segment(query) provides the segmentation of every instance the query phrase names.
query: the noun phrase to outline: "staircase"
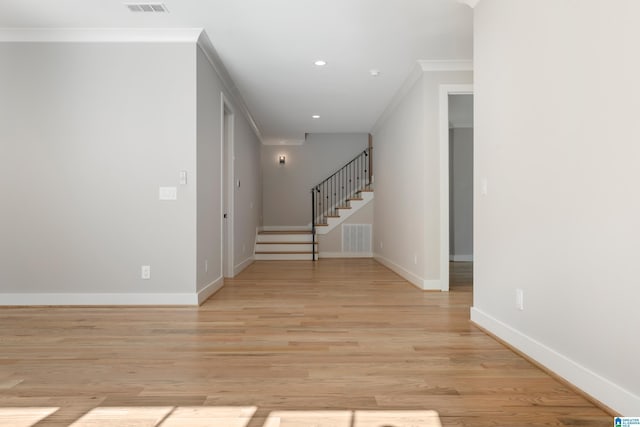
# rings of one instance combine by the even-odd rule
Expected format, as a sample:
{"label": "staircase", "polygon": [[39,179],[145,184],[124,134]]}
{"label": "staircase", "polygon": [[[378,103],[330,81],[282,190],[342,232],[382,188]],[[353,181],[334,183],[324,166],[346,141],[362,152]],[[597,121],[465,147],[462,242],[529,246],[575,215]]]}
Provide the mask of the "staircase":
{"label": "staircase", "polygon": [[254,260],[316,260],[318,253],[318,243],[316,239],[316,234],[326,234],[366,204],[373,198],[372,179],[372,150],[370,146],[333,174],[318,184],[311,187],[312,205],[312,218],[309,230],[293,230],[261,231],[257,234]]}
{"label": "staircase", "polygon": [[259,260],[311,260],[315,257],[311,249],[314,246],[317,257],[318,247],[318,242],[313,243],[313,238],[311,230],[280,230],[276,231],[261,231],[257,233],[255,255],[254,259]]}
{"label": "staircase", "polygon": [[372,188],[369,187],[356,192],[352,197],[347,199],[345,204],[336,208],[334,213],[331,215],[325,215],[323,222],[316,223],[315,228],[315,233],[320,235],[328,233],[347,219],[374,198],[374,192]]}

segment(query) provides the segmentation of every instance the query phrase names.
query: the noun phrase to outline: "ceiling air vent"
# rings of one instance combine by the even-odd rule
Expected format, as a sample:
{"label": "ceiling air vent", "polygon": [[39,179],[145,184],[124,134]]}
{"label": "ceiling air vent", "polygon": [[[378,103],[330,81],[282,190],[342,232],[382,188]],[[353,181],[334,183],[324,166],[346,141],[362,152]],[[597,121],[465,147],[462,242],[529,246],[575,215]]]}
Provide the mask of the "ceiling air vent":
{"label": "ceiling air vent", "polygon": [[125,3],[125,6],[132,12],[142,12],[163,13],[168,13],[168,9],[166,7],[163,3]]}

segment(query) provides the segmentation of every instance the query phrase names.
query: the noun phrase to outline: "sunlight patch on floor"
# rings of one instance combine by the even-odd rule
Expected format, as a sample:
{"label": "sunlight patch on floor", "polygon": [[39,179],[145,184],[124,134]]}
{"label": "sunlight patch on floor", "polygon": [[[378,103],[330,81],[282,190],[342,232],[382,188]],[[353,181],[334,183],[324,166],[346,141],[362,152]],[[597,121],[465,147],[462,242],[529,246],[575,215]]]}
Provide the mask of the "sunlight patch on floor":
{"label": "sunlight patch on floor", "polygon": [[439,414],[435,411],[355,411],[354,416],[354,427],[442,427],[440,421]]}
{"label": "sunlight patch on floor", "polygon": [[263,427],[442,427],[438,413],[433,411],[312,411],[273,411],[268,417]]}
{"label": "sunlight patch on floor", "polygon": [[352,411],[276,411],[272,411],[262,427],[351,427],[351,423]]}
{"label": "sunlight patch on floor", "polygon": [[58,410],[58,407],[17,407],[13,408],[0,408],[0,427],[31,427],[43,419],[49,416]]}
{"label": "sunlight patch on floor", "polygon": [[255,407],[177,407],[160,425],[160,427],[180,427],[184,426],[193,427],[207,427],[214,426],[237,427],[246,427],[251,419],[257,408]]}
{"label": "sunlight patch on floor", "polygon": [[157,426],[173,411],[174,407],[99,407],[91,410],[71,425],[71,427],[85,427],[120,426],[153,427]]}
{"label": "sunlight patch on floor", "polygon": [[[93,408],[69,426],[74,427],[117,427],[121,426],[150,427],[247,427],[258,408],[254,406],[238,407],[182,407],[160,406],[158,407],[101,407]],[[406,410],[390,411],[372,410],[294,410],[290,411],[271,411],[262,427],[442,427],[438,413],[434,411]],[[32,427],[57,411],[58,407],[25,407],[21,408],[0,408],[0,427]]]}

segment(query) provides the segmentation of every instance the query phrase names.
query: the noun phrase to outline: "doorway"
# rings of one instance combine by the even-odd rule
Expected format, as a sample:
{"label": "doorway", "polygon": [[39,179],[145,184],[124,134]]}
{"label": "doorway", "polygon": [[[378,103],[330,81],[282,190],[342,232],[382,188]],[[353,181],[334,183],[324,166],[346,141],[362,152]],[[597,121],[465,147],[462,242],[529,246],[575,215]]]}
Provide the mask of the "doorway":
{"label": "doorway", "polygon": [[221,171],[222,199],[221,203],[222,213],[222,258],[221,262],[223,270],[223,276],[229,278],[234,277],[234,229],[233,225],[234,209],[234,113],[230,105],[223,94],[221,96],[221,109],[222,113],[221,122]]}
{"label": "doorway", "polygon": [[459,271],[464,272],[464,283],[472,284],[473,241],[473,85],[441,85],[439,101],[440,113],[440,208],[440,269],[441,291],[449,291],[451,283],[456,286],[461,283]]}
{"label": "doorway", "polygon": [[473,94],[449,94],[449,239],[450,289],[461,290],[469,289],[473,278],[473,142]]}

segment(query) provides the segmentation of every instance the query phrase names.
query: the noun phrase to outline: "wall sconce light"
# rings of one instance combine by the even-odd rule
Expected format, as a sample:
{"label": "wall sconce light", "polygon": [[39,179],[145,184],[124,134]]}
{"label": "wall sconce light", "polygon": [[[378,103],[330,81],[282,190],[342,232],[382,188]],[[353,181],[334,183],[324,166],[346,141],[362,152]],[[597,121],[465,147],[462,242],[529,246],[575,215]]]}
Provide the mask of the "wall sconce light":
{"label": "wall sconce light", "polygon": [[284,165],[286,160],[286,157],[284,155],[280,155],[279,158],[279,164]]}

